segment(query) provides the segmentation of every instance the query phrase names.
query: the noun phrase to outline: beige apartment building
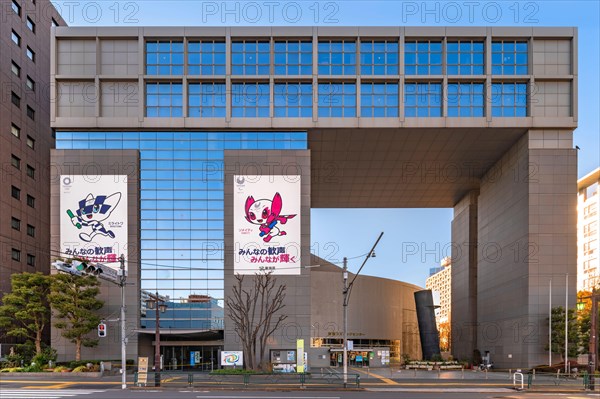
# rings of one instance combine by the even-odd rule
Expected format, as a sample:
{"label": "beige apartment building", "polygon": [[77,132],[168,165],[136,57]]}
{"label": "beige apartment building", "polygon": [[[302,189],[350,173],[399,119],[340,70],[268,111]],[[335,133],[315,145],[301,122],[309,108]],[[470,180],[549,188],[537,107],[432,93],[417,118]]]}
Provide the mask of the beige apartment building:
{"label": "beige apartment building", "polygon": [[436,272],[429,276],[426,280],[426,288],[434,292],[434,301],[439,294],[439,308],[436,309],[436,322],[440,336],[440,345],[443,350],[450,347],[450,335],[449,337],[451,322],[451,303],[452,294],[451,289],[452,267],[450,257],[445,257],[440,263],[441,269],[436,267]]}
{"label": "beige apartment building", "polygon": [[600,197],[599,193],[600,175],[600,167],[578,180],[578,202],[577,206],[578,216],[578,228],[577,235],[578,239],[577,252],[577,290],[591,291],[595,288],[600,287],[600,260],[598,243],[600,238],[599,234],[600,214]]}

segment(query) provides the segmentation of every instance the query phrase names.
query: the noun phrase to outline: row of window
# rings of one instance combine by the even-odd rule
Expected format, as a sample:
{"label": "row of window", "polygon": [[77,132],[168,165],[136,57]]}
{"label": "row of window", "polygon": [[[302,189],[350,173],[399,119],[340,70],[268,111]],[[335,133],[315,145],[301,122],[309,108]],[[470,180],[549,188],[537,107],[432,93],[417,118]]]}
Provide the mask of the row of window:
{"label": "row of window", "polygon": [[[21,35],[17,34],[13,29],[11,33],[11,38],[14,43],[19,47],[21,47]],[[35,62],[36,58],[36,53],[28,46],[26,46],[26,56],[33,62]]]}
{"label": "row of window", "polygon": [[[11,125],[11,134],[15,137],[20,139],[21,135],[21,130],[18,126],[13,123]],[[31,136],[27,135],[26,140],[26,144],[29,148],[34,149],[35,149],[35,140]]]}
{"label": "row of window", "polygon": [[[448,117],[483,117],[485,105],[484,83],[463,82],[449,83],[442,94],[442,83],[422,82],[404,84],[405,117],[441,117],[443,94],[448,104]],[[270,85],[266,83],[232,83],[231,116],[245,118],[270,117]],[[311,83],[275,83],[274,88],[274,117],[312,117],[313,109],[313,89]],[[342,83],[318,83],[318,117],[356,117],[357,92],[355,83],[340,82]],[[395,83],[361,83],[360,117],[399,117],[399,85]],[[188,117],[226,117],[226,83],[190,83],[188,91]],[[157,82],[146,84],[146,117],[183,117],[183,87],[181,83]],[[492,116],[501,117],[527,117],[527,83],[492,83]]]}
{"label": "row of window", "polygon": [[[17,218],[13,217],[11,217],[11,225],[12,229],[19,231],[21,230],[21,220]],[[36,230],[35,226],[28,224],[27,225],[27,235],[31,237],[35,237],[35,230]]]}
{"label": "row of window", "polygon": [[[323,75],[356,75],[358,67],[362,75],[399,75],[399,42],[392,40],[362,40],[358,52],[356,40],[352,39],[337,40],[322,40],[318,42],[318,74]],[[312,41],[293,40],[274,41],[272,60],[270,40],[234,40],[231,45],[231,75],[269,75],[273,63],[273,74],[278,75],[312,75]],[[146,74],[151,75],[183,75],[185,64],[189,75],[226,75],[226,43],[222,40],[208,40],[188,41],[185,52],[183,40],[158,40],[146,42]],[[404,48],[405,75],[441,75],[443,71],[443,42],[438,40],[405,41]],[[484,75],[484,42],[480,40],[449,40],[446,44],[446,73],[450,75]],[[492,42],[492,74],[526,75],[528,71],[528,45],[526,41],[505,40]]]}
{"label": "row of window", "polygon": [[[11,195],[14,199],[19,200],[20,200],[21,196],[21,189],[13,185],[11,187]],[[35,201],[36,201],[35,197],[31,196],[32,195],[27,194],[26,198],[26,202],[29,207],[34,208],[35,208]]]}
{"label": "row of window", "polygon": [[[21,159],[15,155],[11,153],[11,165],[16,168],[16,169],[21,170]],[[27,176],[33,179],[35,179],[35,168],[28,164],[26,164],[26,172]]]}
{"label": "row of window", "polygon": [[[19,108],[21,107],[21,97],[14,92],[11,91],[11,100],[12,104]],[[35,111],[31,106],[27,105],[26,108],[26,113],[28,117],[32,120],[35,120]]]}
{"label": "row of window", "polygon": [[[14,75],[20,78],[21,76],[21,68],[14,60],[12,61],[11,62],[11,70]],[[30,91],[34,92],[36,87],[36,84],[34,80],[28,75],[26,77],[26,88]]]}
{"label": "row of window", "polygon": [[[22,8],[18,1],[14,0],[11,0],[11,7],[14,12],[20,17],[21,17],[22,13]],[[36,32],[36,25],[33,19],[29,16],[27,16],[26,19],[26,25],[29,30],[34,33]]]}
{"label": "row of window", "polygon": [[[20,262],[21,260],[21,250],[15,248],[11,248],[11,257],[13,261]],[[27,265],[30,266],[34,267],[35,265],[35,259],[36,259],[35,255],[27,253]]]}

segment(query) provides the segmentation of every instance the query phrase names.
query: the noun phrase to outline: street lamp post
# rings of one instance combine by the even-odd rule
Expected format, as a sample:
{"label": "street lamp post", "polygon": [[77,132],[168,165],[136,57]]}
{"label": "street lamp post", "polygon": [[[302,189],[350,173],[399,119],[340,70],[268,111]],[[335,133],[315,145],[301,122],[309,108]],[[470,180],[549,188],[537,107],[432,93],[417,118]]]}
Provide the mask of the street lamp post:
{"label": "street lamp post", "polygon": [[374,252],[375,248],[383,235],[383,231],[381,233],[360,267],[349,284],[348,283],[347,258],[343,257],[343,283],[344,281],[343,289],[343,384],[345,389],[347,386],[348,354],[347,352],[348,348],[348,342],[347,338],[348,330],[347,324],[348,324],[347,308],[352,287],[355,281],[368,259],[375,256]]}
{"label": "street lamp post", "polygon": [[148,309],[155,309],[155,352],[154,366],[155,372],[155,386],[161,386],[160,363],[160,313],[164,313],[166,311],[167,305],[159,299],[158,291],[155,295],[149,294],[150,299],[146,301]]}

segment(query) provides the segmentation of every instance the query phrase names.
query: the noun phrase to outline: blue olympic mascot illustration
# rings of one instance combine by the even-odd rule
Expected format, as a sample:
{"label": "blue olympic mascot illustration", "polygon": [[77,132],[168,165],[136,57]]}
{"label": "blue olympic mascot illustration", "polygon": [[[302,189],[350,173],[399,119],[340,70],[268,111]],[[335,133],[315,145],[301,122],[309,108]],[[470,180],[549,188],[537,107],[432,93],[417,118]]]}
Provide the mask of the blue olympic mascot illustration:
{"label": "blue olympic mascot illustration", "polygon": [[106,220],[119,203],[121,198],[121,193],[117,192],[109,196],[99,195],[95,197],[90,192],[84,199],[79,201],[79,209],[76,210],[76,215],[69,209],[67,213],[71,219],[71,223],[79,229],[86,227],[91,227],[91,231],[79,233],[80,239],[87,242],[91,242],[94,237],[99,234],[113,238],[115,237],[114,231],[106,229],[102,222]]}

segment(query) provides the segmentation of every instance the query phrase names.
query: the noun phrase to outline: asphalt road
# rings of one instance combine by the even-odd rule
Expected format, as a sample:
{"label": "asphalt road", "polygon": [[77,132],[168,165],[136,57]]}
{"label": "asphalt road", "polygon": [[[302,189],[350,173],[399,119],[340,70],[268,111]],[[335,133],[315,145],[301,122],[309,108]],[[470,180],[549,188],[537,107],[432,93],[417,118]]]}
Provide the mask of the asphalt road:
{"label": "asphalt road", "polygon": [[20,399],[29,398],[60,399],[64,398],[85,399],[170,399],[264,399],[398,399],[408,398],[413,399],[438,399],[442,398],[453,399],[544,399],[554,398],[575,399],[587,399],[598,398],[597,394],[538,393],[500,392],[471,392],[463,390],[456,392],[449,392],[445,391],[435,392],[396,391],[380,392],[365,391],[357,392],[323,392],[313,391],[291,392],[270,392],[258,391],[250,392],[228,391],[194,391],[174,390],[158,391],[146,390],[142,391],[100,390],[71,389],[65,390],[50,390],[0,389],[0,399]]}

